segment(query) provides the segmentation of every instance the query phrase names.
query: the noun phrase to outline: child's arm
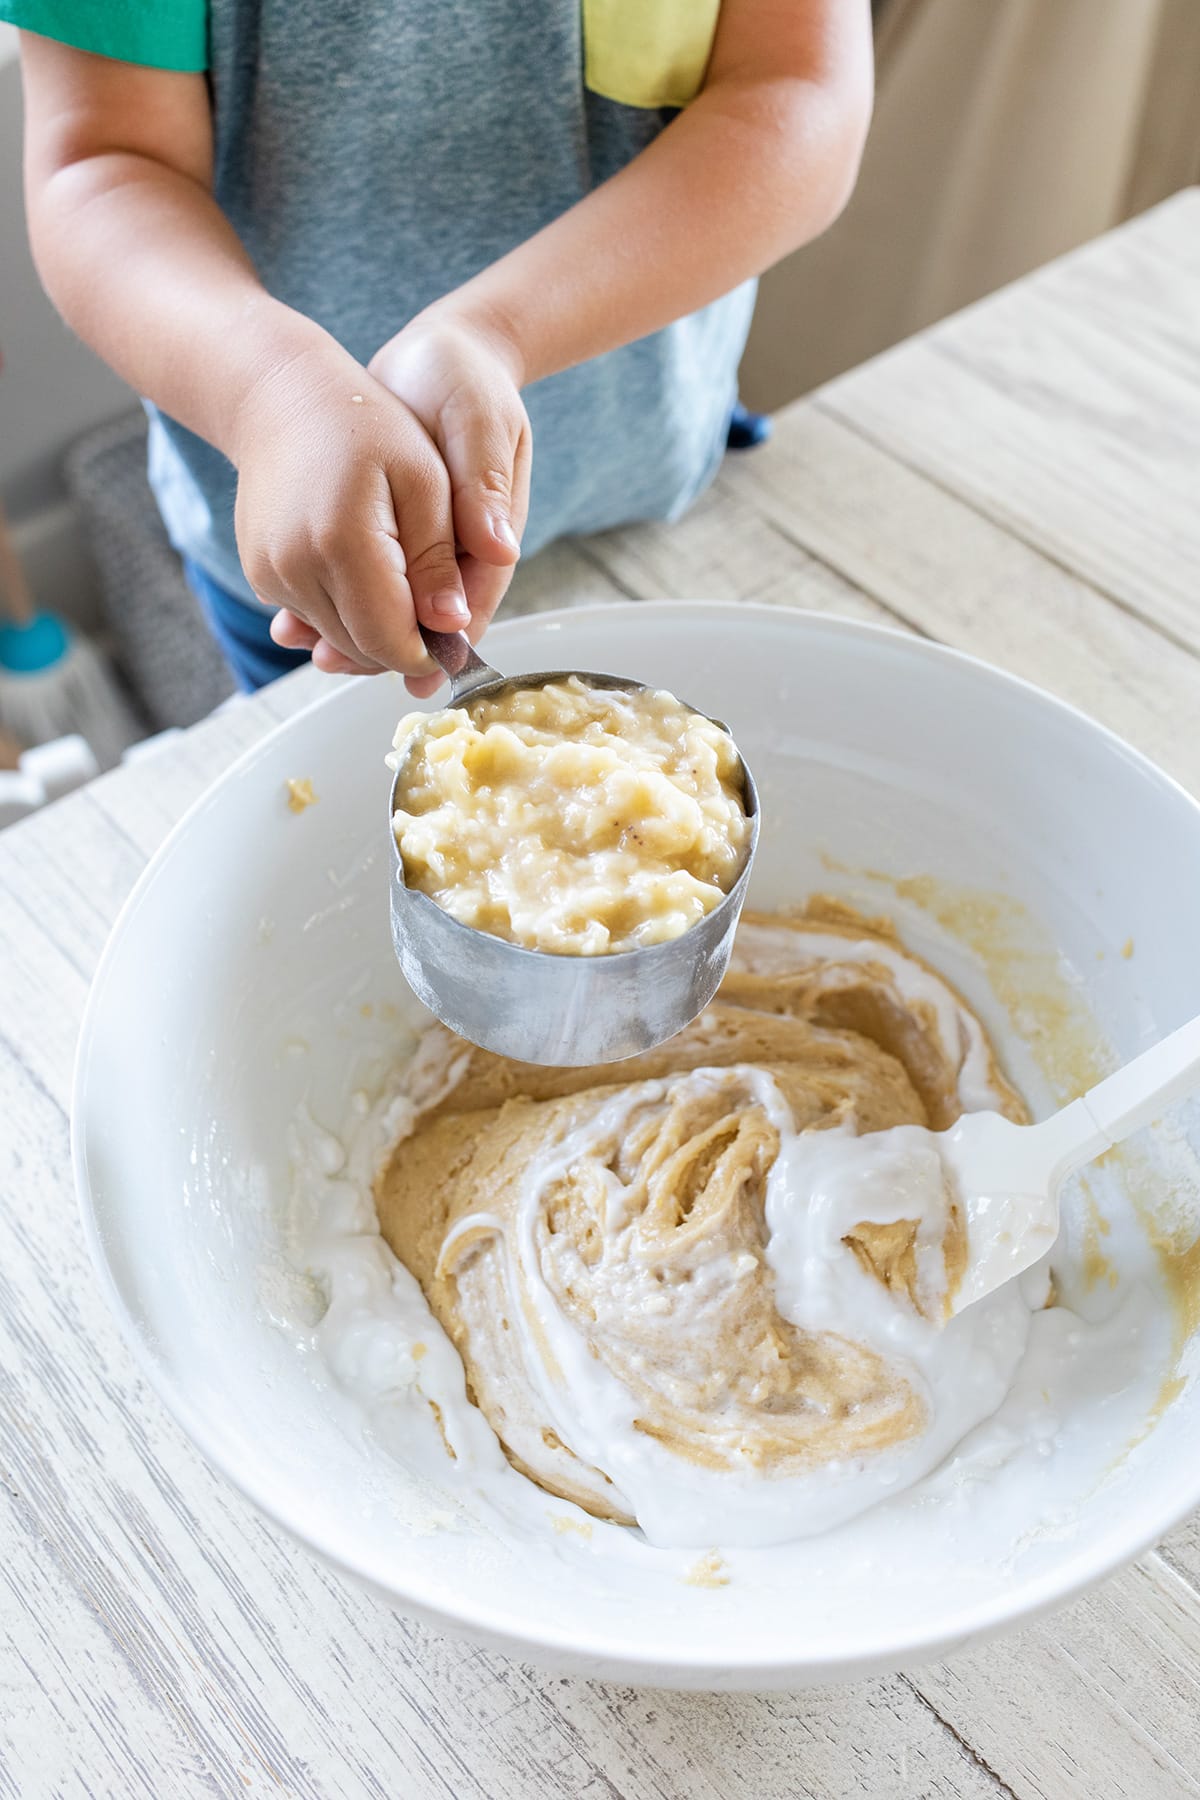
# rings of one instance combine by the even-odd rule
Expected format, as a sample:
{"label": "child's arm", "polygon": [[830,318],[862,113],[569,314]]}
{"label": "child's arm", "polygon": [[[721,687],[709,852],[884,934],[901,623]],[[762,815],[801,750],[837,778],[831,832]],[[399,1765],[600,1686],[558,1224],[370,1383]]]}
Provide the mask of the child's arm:
{"label": "child's arm", "polygon": [[133,68],[25,36],[29,212],[42,277],[69,322],[142,392],[225,451],[239,470],[237,537],[248,578],[263,598],[282,606],[271,627],[278,641],[311,648],[319,666],[423,668],[414,621],[455,624],[434,602],[467,594],[477,636],[504,591],[527,507],[530,443],[519,386],[652,331],[731,288],[831,223],[851,189],[870,108],[870,20],[867,0],[725,0],[705,90],[642,155],[565,215],[415,320],[379,351],[366,373],[317,326],[270,299],[211,195],[211,126],[203,78]]}
{"label": "child's arm", "polygon": [[[852,192],[872,107],[872,49],[870,0],[722,0],[713,54],[702,92],[646,150],[565,214],[419,316],[382,347],[368,366],[423,421],[444,455],[452,480],[459,533],[471,522],[458,497],[487,485],[502,501],[528,477],[527,463],[505,462],[500,440],[490,461],[481,449],[482,424],[494,410],[499,421],[509,382],[519,387],[648,334],[705,305],[828,228]],[[272,625],[278,641],[307,646],[313,637],[284,613]],[[483,360],[478,381],[463,383],[472,355]]]}
{"label": "child's arm", "polygon": [[[503,342],[524,385],[647,334],[707,304],[828,228],[853,191],[873,98],[870,0],[723,0],[711,62],[702,92],[638,157],[566,213],[423,314],[414,326],[445,322],[482,330]],[[377,361],[386,368],[387,346]]]}
{"label": "child's arm", "polygon": [[[211,192],[211,116],[204,77],[134,67],[23,33],[27,128],[26,181],[32,243],[45,286],[72,327],[138,390],[224,452],[238,468],[237,530],[243,565],[256,592],[307,621],[319,666],[334,669],[390,666],[413,672],[429,669],[413,621],[414,609],[426,623],[454,629],[467,619],[446,466],[413,412],[371,376],[319,326],[269,297]],[[518,553],[497,514],[472,532],[464,567],[468,582],[487,590],[477,609],[481,628]],[[512,465],[525,418],[515,385],[493,380],[491,408],[507,420]],[[426,692],[437,680],[424,677],[413,685]]]}

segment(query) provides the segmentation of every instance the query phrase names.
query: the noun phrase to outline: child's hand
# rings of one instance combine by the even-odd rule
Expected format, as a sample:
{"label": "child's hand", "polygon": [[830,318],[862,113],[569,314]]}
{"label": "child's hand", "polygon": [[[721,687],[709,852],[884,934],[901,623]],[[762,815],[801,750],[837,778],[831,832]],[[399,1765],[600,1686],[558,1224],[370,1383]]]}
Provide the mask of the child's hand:
{"label": "child's hand", "polygon": [[456,558],[449,477],[432,439],[414,414],[322,333],[307,348],[275,366],[252,386],[240,405],[233,445],[239,476],[235,515],[238,545],[247,580],[264,601],[281,607],[271,625],[276,642],[311,650],[315,665],[329,672],[374,672],[388,667],[417,678],[424,691],[434,684],[415,620],[443,630],[463,629],[471,619]]}
{"label": "child's hand", "polygon": [[[272,623],[272,637],[285,646],[310,650],[317,666],[336,673],[397,667],[409,674],[409,688],[420,696],[436,689],[442,677],[417,672],[430,667],[411,623],[414,616],[441,630],[465,629],[478,641],[509,583],[528,506],[530,436],[515,374],[495,343],[476,330],[425,316],[384,345],[354,388],[363,401],[349,400],[352,446],[342,483],[335,465],[334,584],[317,576],[320,590],[288,598]],[[347,404],[339,384],[334,410],[344,433]],[[313,396],[306,399],[304,436],[313,436]],[[356,584],[349,575],[351,556],[360,570]],[[251,578],[267,600],[275,594]],[[239,545],[241,541],[242,492],[239,488]],[[458,610],[437,603],[457,598]]]}
{"label": "child's hand", "polygon": [[[235,517],[239,549],[248,580],[263,600],[280,608],[270,626],[277,643],[311,651],[315,665],[328,672],[374,673],[383,668],[400,669],[418,695],[440,684],[420,641],[416,620],[441,630],[467,629],[480,636],[503,588],[479,593],[473,608],[459,567],[450,479],[443,458],[417,415],[322,333],[300,353],[270,369],[251,389],[240,406],[234,442],[239,478]],[[519,551],[501,539],[485,545],[506,573]]]}
{"label": "child's hand", "polygon": [[487,329],[455,313],[453,300],[431,308],[385,344],[368,365],[371,374],[410,408],[429,433],[442,456],[450,481],[458,562],[473,619],[468,635],[477,640],[492,617],[510,583],[528,510],[532,444],[530,425],[520,394],[521,373],[512,347],[498,330]]}

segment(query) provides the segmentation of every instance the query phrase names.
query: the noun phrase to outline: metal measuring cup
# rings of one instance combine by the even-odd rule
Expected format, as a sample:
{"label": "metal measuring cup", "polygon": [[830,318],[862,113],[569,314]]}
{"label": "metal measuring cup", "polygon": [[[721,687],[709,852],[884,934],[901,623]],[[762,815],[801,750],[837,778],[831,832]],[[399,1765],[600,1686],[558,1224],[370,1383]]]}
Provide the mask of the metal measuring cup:
{"label": "metal measuring cup", "polygon": [[[405,766],[397,768],[390,791],[389,827],[392,849],[390,901],[393,944],[402,972],[419,1000],[450,1029],[480,1047],[519,1061],[564,1067],[614,1062],[652,1048],[675,1035],[709,1005],[727,968],[759,837],[759,801],[753,778],[739,751],[745,809],[752,830],[744,864],[733,887],[710,913],[674,940],[607,955],[585,956],[554,954],[523,947],[463,924],[423,892],[409,889],[393,823]],[[484,661],[461,633],[440,633],[421,627],[425,647],[450,679],[450,705],[579,676],[588,686],[645,692],[646,684],[601,673],[554,671],[506,678]]]}

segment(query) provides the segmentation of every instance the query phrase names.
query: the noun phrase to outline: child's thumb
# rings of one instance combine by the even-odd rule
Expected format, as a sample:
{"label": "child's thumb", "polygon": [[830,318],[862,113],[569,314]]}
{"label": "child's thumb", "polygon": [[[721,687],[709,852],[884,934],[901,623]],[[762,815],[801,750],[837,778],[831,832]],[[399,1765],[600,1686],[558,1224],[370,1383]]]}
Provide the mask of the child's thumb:
{"label": "child's thumb", "polygon": [[445,459],[451,482],[455,536],[463,551],[489,564],[512,565],[520,555],[515,487],[519,426],[515,432],[506,420],[477,414],[466,427],[455,433],[446,444]]}

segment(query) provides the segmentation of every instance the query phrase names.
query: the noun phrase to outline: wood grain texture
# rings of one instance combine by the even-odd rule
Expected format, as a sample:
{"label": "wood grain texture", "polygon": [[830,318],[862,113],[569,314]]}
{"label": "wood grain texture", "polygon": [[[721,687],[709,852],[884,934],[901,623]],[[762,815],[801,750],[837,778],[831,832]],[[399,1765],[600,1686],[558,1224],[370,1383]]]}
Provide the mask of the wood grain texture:
{"label": "wood grain texture", "polygon": [[914,1679],[920,1691],[1022,1800],[1193,1800],[1200,1792],[1196,1726],[1200,1704],[1200,1602],[1194,1589],[1152,1557],[1118,1576],[1071,1609],[971,1655],[920,1673]]}
{"label": "wood grain texture", "polygon": [[771,451],[756,468],[731,467],[724,481],[742,504],[789,534],[804,554],[818,557],[871,596],[897,622],[982,657],[1059,694],[1131,739],[1188,785],[1200,792],[1200,740],[1187,723],[1200,715],[1200,661],[1066,569],[920,474],[881,451],[817,402],[786,415]]}
{"label": "wood grain texture", "polygon": [[822,392],[821,404],[898,458],[930,477],[1194,651],[1200,647],[1196,570],[1200,563],[1200,365],[1196,353],[1200,330],[1200,190],[1191,189],[1104,239],[841,378]]}
{"label": "wood grain texture", "polygon": [[[234,757],[326,684],[306,671],[180,735],[0,838],[0,1797],[296,1795],[308,1800],[827,1800],[1177,1800],[1200,1793],[1200,1523],[1189,1520],[1154,1553],[1061,1613],[953,1662],[847,1688],[794,1696],[684,1696],[550,1678],[422,1630],[349,1587],[272,1529],[203,1464],[140,1378],[107,1315],[80,1240],[69,1172],[67,1108],[75,1039],[89,980],[116,912],[147,859],[186,806]],[[1180,477],[1200,412],[1200,200],[1191,194],[787,411],[768,451],[734,459],[686,520],[558,546],[519,569],[510,609],[653,595],[734,596],[884,622],[970,649],[1087,707],[1200,791],[1200,635],[1194,616],[1195,484]]]}

